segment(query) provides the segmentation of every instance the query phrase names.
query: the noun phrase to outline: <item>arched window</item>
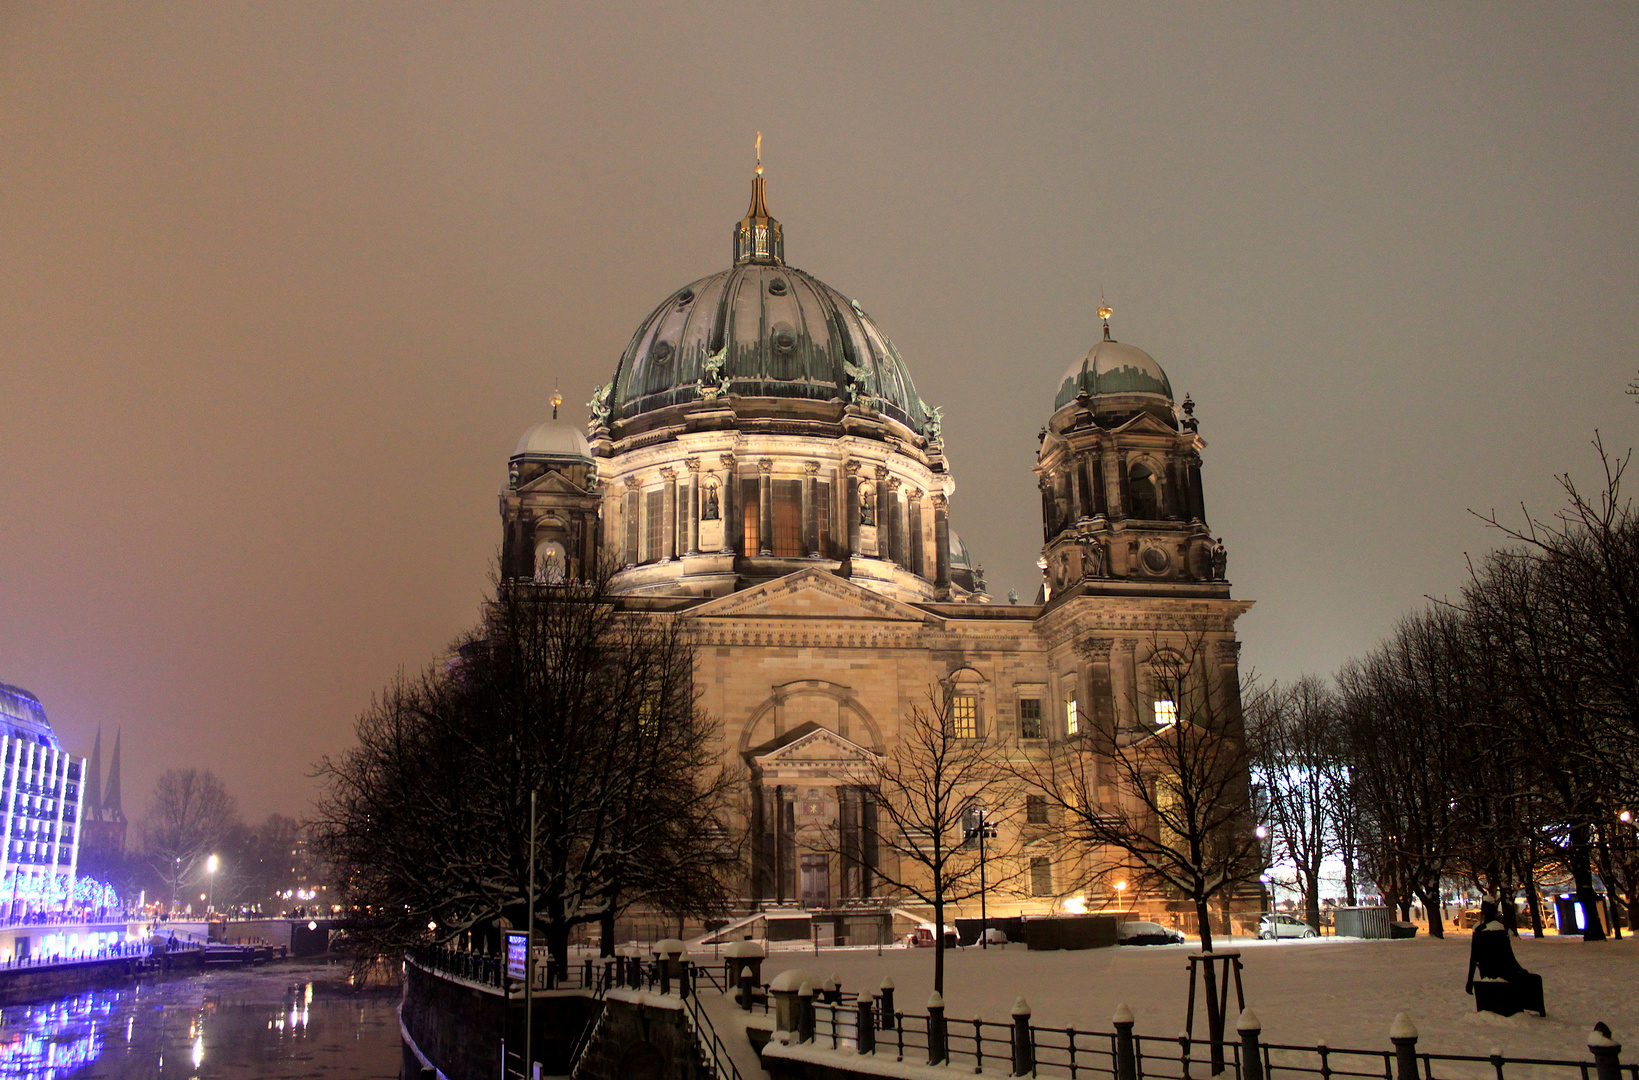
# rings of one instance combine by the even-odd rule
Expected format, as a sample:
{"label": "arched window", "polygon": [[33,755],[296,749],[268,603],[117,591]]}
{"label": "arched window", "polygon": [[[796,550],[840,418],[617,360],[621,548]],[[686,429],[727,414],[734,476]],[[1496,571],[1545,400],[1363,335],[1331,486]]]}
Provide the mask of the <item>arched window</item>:
{"label": "arched window", "polygon": [[1134,464],[1129,471],[1129,489],[1132,501],[1131,516],[1143,520],[1155,520],[1159,518],[1159,484],[1157,475],[1143,461]]}
{"label": "arched window", "polygon": [[538,584],[559,585],[564,583],[568,566],[567,553],[564,545],[555,540],[546,540],[537,545],[535,555],[534,581]]}

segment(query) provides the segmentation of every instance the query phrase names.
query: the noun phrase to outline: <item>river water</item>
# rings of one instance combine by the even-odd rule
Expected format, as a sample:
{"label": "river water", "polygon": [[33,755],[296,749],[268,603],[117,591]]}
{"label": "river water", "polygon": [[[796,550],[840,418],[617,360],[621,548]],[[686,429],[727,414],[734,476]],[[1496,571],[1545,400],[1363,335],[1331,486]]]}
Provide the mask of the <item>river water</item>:
{"label": "river water", "polygon": [[398,1077],[401,1051],[397,1014],[398,988],[357,989],[349,984],[347,964],[286,962],[254,968],[220,971],[70,995],[48,1003],[0,1008],[0,1078],[146,1080],[157,1078],[324,1078],[330,1080]]}

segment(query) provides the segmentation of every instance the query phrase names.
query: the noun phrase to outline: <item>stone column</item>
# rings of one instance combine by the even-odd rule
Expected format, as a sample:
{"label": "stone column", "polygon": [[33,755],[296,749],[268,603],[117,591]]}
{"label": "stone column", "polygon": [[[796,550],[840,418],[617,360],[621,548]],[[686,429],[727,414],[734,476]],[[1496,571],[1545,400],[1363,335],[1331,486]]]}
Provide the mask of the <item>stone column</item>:
{"label": "stone column", "polygon": [[1094,637],[1083,640],[1080,649],[1088,666],[1088,682],[1086,698],[1090,713],[1089,720],[1102,733],[1108,735],[1114,732],[1116,711],[1111,669],[1111,657],[1114,638]]}
{"label": "stone column", "polygon": [[1102,514],[1108,517],[1109,513],[1104,473],[1101,454],[1096,448],[1088,458],[1088,468],[1092,481],[1091,504],[1088,516],[1096,516]]}
{"label": "stone column", "polygon": [[1218,698],[1217,708],[1221,721],[1234,737],[1239,737],[1241,732],[1240,695],[1238,661],[1241,644],[1237,639],[1220,639],[1215,644],[1215,658],[1218,664],[1218,686],[1205,688],[1210,693],[1215,694]]}
{"label": "stone column", "polygon": [[804,463],[804,476],[802,482],[802,542],[804,550],[811,558],[819,558],[819,526],[818,509],[816,501],[816,477],[820,465],[816,462],[810,461]]}
{"label": "stone column", "polygon": [[908,570],[925,578],[926,548],[923,525],[922,501],[923,493],[919,488],[907,488],[906,493],[906,503],[907,541],[905,565]]}
{"label": "stone column", "polygon": [[642,507],[641,481],[635,474],[625,477],[626,492],[623,502],[622,527],[625,556],[623,561],[625,565],[637,565],[642,557],[643,530],[641,517]]}
{"label": "stone column", "polygon": [[674,468],[667,467],[660,470],[664,480],[662,518],[662,561],[669,561],[675,558],[677,553],[677,536],[678,506],[677,473]]}
{"label": "stone column", "polygon": [[950,598],[950,555],[948,509],[948,500],[943,493],[933,495],[933,503],[935,519],[934,537],[935,549],[935,575],[936,597],[941,600]]}
{"label": "stone column", "polygon": [[767,458],[758,460],[759,478],[759,539],[760,555],[772,555],[772,541],[773,517],[771,477],[773,461]]}
{"label": "stone column", "polygon": [[1080,453],[1071,451],[1068,458],[1070,481],[1070,505],[1069,510],[1071,523],[1089,516],[1091,512],[1084,488],[1084,480],[1085,460]]}
{"label": "stone column", "polygon": [[1121,467],[1118,455],[1113,446],[1102,447],[1100,458],[1100,465],[1104,480],[1105,492],[1106,514],[1112,520],[1118,520],[1125,517],[1124,485],[1120,480]]}
{"label": "stone column", "polygon": [[860,486],[860,462],[850,461],[845,464],[846,484],[846,495],[845,510],[848,552],[851,557],[860,555],[861,541],[860,515],[861,511]]}
{"label": "stone column", "polygon": [[899,497],[901,482],[898,477],[888,477],[887,486],[890,493],[888,502],[889,556],[894,563],[902,568],[906,565],[906,539],[905,516],[903,504]]}
{"label": "stone column", "polygon": [[1204,522],[1205,518],[1201,472],[1202,460],[1198,452],[1190,451],[1186,457],[1186,474],[1188,489],[1188,518],[1193,521]]}
{"label": "stone column", "polygon": [[723,527],[723,546],[720,553],[731,554],[737,552],[743,534],[738,507],[739,497],[735,455],[726,453],[719,456],[724,478],[721,492],[719,512]]}
{"label": "stone column", "polygon": [[1044,537],[1044,543],[1051,541],[1055,533],[1054,527],[1056,523],[1057,511],[1056,500],[1053,493],[1051,479],[1046,476],[1040,476],[1037,481],[1042,497],[1042,506]]}
{"label": "stone column", "polygon": [[891,517],[889,513],[888,469],[884,466],[880,465],[874,467],[875,487],[875,513],[874,518],[877,540],[875,556],[880,559],[891,559]]}
{"label": "stone column", "polygon": [[698,525],[700,513],[700,504],[701,464],[699,458],[688,458],[683,462],[687,473],[687,490],[680,507],[680,515],[682,519],[680,531],[680,545],[683,555],[695,555],[698,550]]}
{"label": "stone column", "polygon": [[1114,714],[1114,725],[1117,730],[1138,726],[1141,694],[1136,664],[1136,652],[1137,640],[1128,638],[1117,640],[1114,645],[1115,659],[1112,665]]}

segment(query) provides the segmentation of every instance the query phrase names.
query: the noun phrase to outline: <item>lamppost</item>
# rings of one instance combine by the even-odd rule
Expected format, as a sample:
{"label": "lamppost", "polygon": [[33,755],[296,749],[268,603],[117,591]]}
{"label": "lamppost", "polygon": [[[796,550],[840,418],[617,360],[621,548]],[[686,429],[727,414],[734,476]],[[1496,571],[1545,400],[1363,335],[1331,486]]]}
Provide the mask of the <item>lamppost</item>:
{"label": "lamppost", "polygon": [[171,914],[174,916],[176,912],[177,902],[177,891],[180,875],[180,855],[177,855],[174,860],[173,882],[171,908]]}
{"label": "lamppost", "polygon": [[207,919],[213,906],[214,890],[214,880],[219,864],[218,855],[212,854],[207,859],[206,868],[209,880],[206,910]]}
{"label": "lamppost", "polygon": [[[965,839],[970,842],[977,837],[979,844],[981,920],[981,948],[988,950],[988,923],[986,889],[986,839],[996,837],[996,828],[987,823],[987,811],[985,807],[979,806],[974,809],[975,825],[964,829]],[[941,926],[937,932],[943,934]]]}
{"label": "lamppost", "polygon": [[1128,882],[1124,879],[1115,881],[1114,886],[1118,896],[1118,909],[1122,906],[1123,899],[1125,890],[1128,886]]}

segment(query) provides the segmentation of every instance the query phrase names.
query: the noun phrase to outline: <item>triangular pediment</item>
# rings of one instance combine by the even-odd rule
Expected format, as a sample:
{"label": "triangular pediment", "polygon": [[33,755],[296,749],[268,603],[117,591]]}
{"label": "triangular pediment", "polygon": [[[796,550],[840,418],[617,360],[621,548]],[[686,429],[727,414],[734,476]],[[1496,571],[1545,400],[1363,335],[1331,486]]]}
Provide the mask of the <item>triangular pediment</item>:
{"label": "triangular pediment", "polygon": [[517,490],[522,493],[552,493],[582,496],[589,495],[586,490],[576,485],[561,474],[549,471],[521,486]]}
{"label": "triangular pediment", "polygon": [[1129,434],[1142,433],[1176,437],[1179,432],[1147,412],[1140,412],[1131,419],[1113,430],[1118,433]]}
{"label": "triangular pediment", "polygon": [[924,622],[930,617],[926,612],[884,596],[824,570],[809,568],[702,604],[688,611],[691,618],[759,618],[763,617]]}
{"label": "triangular pediment", "polygon": [[879,758],[873,752],[826,728],[817,726],[767,753],[751,757],[753,764],[764,771],[796,768],[803,769],[850,770],[872,766]]}

